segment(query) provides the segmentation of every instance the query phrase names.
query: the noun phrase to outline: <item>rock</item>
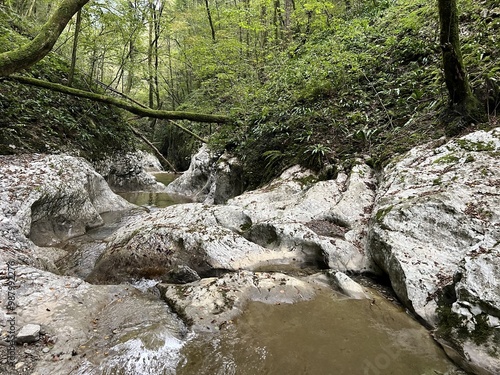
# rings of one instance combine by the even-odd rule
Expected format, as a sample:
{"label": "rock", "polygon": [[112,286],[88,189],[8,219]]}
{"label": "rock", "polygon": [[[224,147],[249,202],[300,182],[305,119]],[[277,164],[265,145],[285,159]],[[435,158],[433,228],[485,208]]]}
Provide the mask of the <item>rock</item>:
{"label": "rock", "polygon": [[193,283],[182,285],[158,284],[162,295],[169,305],[175,311],[196,331],[218,331],[222,325],[228,323],[243,311],[245,304],[249,301],[258,301],[269,304],[290,303],[311,299],[315,294],[318,285],[308,283],[299,279],[278,273],[255,273],[247,271],[242,271],[234,273],[229,273],[217,278],[206,278]]}
{"label": "rock", "polygon": [[210,189],[203,203],[212,204],[224,204],[230,199],[240,194],[244,191],[243,168],[239,160],[226,152],[221,156],[219,157],[214,166],[212,171]]}
{"label": "rock", "polygon": [[133,218],[108,239],[107,247],[87,280],[99,283],[114,283],[132,279],[149,278],[170,282],[176,281],[175,269],[189,267],[202,277],[215,270],[227,270],[250,269],[275,261],[280,261],[294,255],[267,249],[247,240],[240,233],[252,224],[241,208],[229,206],[207,206],[200,203],[193,203],[168,207],[142,216]]}
{"label": "rock", "polygon": [[161,171],[163,169],[159,161],[154,155],[141,151],[123,153],[113,155],[105,159],[95,163],[95,168],[106,180],[112,190],[116,192],[137,191],[143,191],[160,192],[165,191],[165,186],[157,181],[149,172]]}
{"label": "rock", "polygon": [[173,269],[169,271],[168,279],[173,283],[183,284],[192,282],[197,281],[201,279],[197,272],[187,266],[183,265],[179,265]]}
{"label": "rock", "polygon": [[15,367],[15,370],[19,370],[23,368],[25,365],[25,363],[23,362],[17,362],[14,367]]}
{"label": "rock", "polygon": [[284,266],[290,268],[315,267],[357,272],[376,271],[365,254],[366,228],[374,195],[372,171],[365,165],[357,165],[349,178],[342,174],[335,180],[314,183],[315,177],[309,172],[296,167],[285,172],[279,180],[259,190],[247,193],[231,200],[224,206],[213,206],[196,203],[173,206],[132,219],[109,239],[106,249],[87,280],[98,283],[114,283],[143,278],[157,279],[166,282],[180,282],[174,269],[187,267],[203,278],[218,270],[276,270]]}
{"label": "rock", "polygon": [[40,326],[41,325],[35,324],[28,324],[24,326],[23,326],[16,336],[16,343],[20,344],[27,343],[31,343],[35,342],[39,340]]}
{"label": "rock", "polygon": [[356,299],[370,299],[369,293],[359,284],[343,273],[339,272],[334,273],[334,275],[332,271],[332,276],[335,284],[340,292],[351,298]]}
{"label": "rock", "polygon": [[178,178],[167,186],[167,192],[179,194],[187,196],[198,202],[203,202],[209,204],[223,204],[229,199],[239,194],[243,191],[242,168],[238,160],[225,153],[219,157],[210,153],[207,146],[205,144],[192,158],[189,168]]}
{"label": "rock", "polygon": [[55,270],[54,262],[66,253],[59,249],[41,249],[37,246],[51,246],[65,239],[85,233],[87,229],[103,224],[100,213],[128,209],[134,207],[111,191],[102,177],[83,159],[65,155],[21,155],[19,156],[0,156],[0,231],[2,235],[0,241],[0,261],[6,261],[10,259],[20,263],[35,265],[41,268]]}
{"label": "rock", "polygon": [[260,189],[245,193],[228,201],[228,204],[242,207],[251,220],[253,225],[245,236],[264,247],[271,248],[282,247],[297,251],[296,257],[304,256],[307,264],[311,258],[333,269],[344,271],[377,272],[377,270],[366,256],[367,227],[375,195],[375,179],[372,172],[368,166],[359,164],[352,169],[350,176],[340,173],[335,180],[319,181],[312,172],[296,166],[287,170],[277,179]]}
{"label": "rock", "polygon": [[[186,329],[182,322],[166,309],[165,303],[156,297],[141,292],[129,285],[91,285],[76,278],[61,276],[24,266],[17,266],[16,275],[19,286],[16,290],[17,309],[16,324],[21,327],[35,321],[41,325],[50,334],[49,347],[43,347],[42,352],[47,354],[41,356],[28,373],[50,374],[85,373],[102,373],[99,369],[102,364],[107,370],[118,371],[117,366],[127,363],[132,355],[137,353],[137,342],[148,342],[148,350],[141,352],[141,368],[148,373],[154,373],[153,366],[156,360],[157,368],[165,368],[159,373],[172,373],[175,366],[170,363],[158,364],[157,356],[170,354],[161,349],[165,345],[181,347],[181,343],[186,334]],[[6,300],[4,289],[0,289],[0,300]],[[6,271],[5,265],[0,263],[0,275]],[[130,371],[134,373],[141,373],[139,369],[133,367]],[[76,348],[79,356],[72,356],[72,352]],[[0,312],[4,312],[6,307],[2,304]],[[114,329],[117,333],[111,334]]]}
{"label": "rock", "polygon": [[429,325],[437,328],[437,335],[443,343],[447,342],[470,367],[478,374],[500,373],[500,361],[491,340],[500,338],[499,328],[496,323],[500,317],[500,270],[498,262],[498,249],[500,238],[500,202],[498,190],[500,183],[500,164],[498,158],[500,147],[500,127],[489,132],[479,131],[448,142],[438,147],[432,144],[417,147],[391,163],[384,169],[374,211],[372,228],[370,232],[370,253],[377,264],[389,275],[393,288],[402,302]]}

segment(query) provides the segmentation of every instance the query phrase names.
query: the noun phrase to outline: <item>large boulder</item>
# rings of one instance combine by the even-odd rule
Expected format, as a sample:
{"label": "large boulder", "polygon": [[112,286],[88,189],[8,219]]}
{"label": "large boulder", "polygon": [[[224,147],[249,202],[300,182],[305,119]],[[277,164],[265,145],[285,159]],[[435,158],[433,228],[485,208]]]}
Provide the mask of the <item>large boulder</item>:
{"label": "large boulder", "polygon": [[451,347],[471,370],[479,374],[500,374],[500,361],[495,344],[500,338],[500,274],[498,260],[500,236],[500,164],[499,160],[500,142],[500,128],[489,132],[479,131],[438,146],[430,144],[415,148],[385,168],[376,201],[370,238],[370,253],[375,261],[389,276],[393,287],[400,300],[430,326],[437,328],[437,335],[451,353]]}
{"label": "large boulder", "polygon": [[158,285],[162,296],[172,309],[178,313],[188,325],[197,331],[217,331],[224,325],[230,323],[232,319],[241,314],[249,301],[257,301],[269,304],[290,303],[311,299],[315,296],[318,285],[303,280],[278,273],[266,273],[241,271],[226,274],[218,278],[205,278],[199,281],[184,285],[164,284]]}
{"label": "large boulder", "polygon": [[145,191],[160,192],[165,191],[165,186],[157,181],[150,172],[158,172],[164,170],[158,160],[154,155],[141,151],[122,153],[114,154],[100,161],[95,163],[95,168],[106,180],[112,190],[116,192],[139,191]]}
{"label": "large boulder", "polygon": [[295,249],[310,256],[315,260],[321,260],[324,266],[342,271],[353,271],[358,272],[377,271],[366,255],[367,226],[374,200],[376,181],[373,173],[367,165],[361,163],[353,167],[349,176],[340,172],[336,179],[321,181],[310,171],[297,166],[290,168],[274,181],[259,189],[245,193],[228,201],[228,204],[242,207],[251,220],[253,225],[245,236],[251,240],[267,248]]}
{"label": "large boulder", "polygon": [[187,196],[198,202],[202,202],[208,204],[224,204],[229,199],[243,192],[242,166],[236,158],[225,153],[220,157],[211,153],[205,144],[192,158],[189,168],[178,178],[167,186],[167,192],[179,194]]}
{"label": "large boulder", "polygon": [[366,165],[357,165],[349,178],[343,174],[335,180],[317,182],[311,172],[295,167],[284,173],[282,177],[268,186],[242,195],[229,201],[227,205],[207,205],[196,203],[168,207],[141,217],[133,218],[110,238],[105,251],[99,259],[88,280],[93,282],[110,283],[145,277],[159,279],[165,282],[180,282],[186,269],[192,270],[189,277],[207,276],[219,270],[267,270],[311,268],[332,268],[336,270],[362,272],[374,270],[365,252],[367,225],[374,196],[374,177]]}
{"label": "large boulder", "polygon": [[153,278],[168,282],[178,282],[178,270],[186,267],[205,277],[218,270],[228,270],[251,269],[274,262],[284,262],[295,254],[287,250],[281,251],[273,251],[262,247],[244,238],[241,234],[251,226],[251,221],[241,208],[230,206],[209,206],[197,203],[172,206],[137,217],[130,218],[129,222],[110,237],[106,249],[97,262],[95,268],[87,280],[94,282],[112,283],[141,278]]}
{"label": "large boulder", "polygon": [[103,221],[100,214],[104,212],[129,209],[133,206],[111,191],[103,178],[83,159],[65,155],[22,155],[20,156],[0,156],[0,231],[2,235],[0,241],[0,261],[14,260],[44,268],[53,269],[53,261],[61,255],[61,250],[51,249],[41,249],[37,246],[50,246],[69,238],[85,233],[87,229],[101,225]]}

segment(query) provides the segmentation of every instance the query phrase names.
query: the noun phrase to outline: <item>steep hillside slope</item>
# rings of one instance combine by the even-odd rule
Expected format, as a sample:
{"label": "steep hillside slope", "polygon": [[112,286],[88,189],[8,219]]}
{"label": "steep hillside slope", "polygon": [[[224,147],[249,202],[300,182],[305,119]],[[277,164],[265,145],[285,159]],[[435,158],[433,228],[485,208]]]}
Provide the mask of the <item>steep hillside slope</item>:
{"label": "steep hillside slope", "polygon": [[[0,154],[15,154],[28,152],[49,153],[67,152],[91,159],[99,159],[103,154],[132,147],[132,134],[125,125],[121,113],[115,109],[105,105],[13,82],[0,81]],[[30,24],[0,6],[0,53],[26,42],[30,35]],[[22,73],[38,78],[60,83],[66,82],[70,65],[54,52],[29,70]],[[85,81],[85,77],[76,75],[74,87],[90,90],[100,90],[94,84]]]}

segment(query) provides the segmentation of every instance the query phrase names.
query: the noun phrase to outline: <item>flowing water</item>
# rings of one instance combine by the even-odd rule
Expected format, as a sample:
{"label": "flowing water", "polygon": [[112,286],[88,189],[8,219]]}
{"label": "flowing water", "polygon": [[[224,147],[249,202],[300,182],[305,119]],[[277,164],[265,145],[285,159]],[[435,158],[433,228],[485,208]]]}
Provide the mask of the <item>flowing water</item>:
{"label": "flowing water", "polygon": [[181,353],[183,357],[177,369],[177,375],[233,375],[277,374],[298,375],[332,374],[361,375],[369,374],[390,375],[429,375],[444,374],[455,369],[443,352],[434,342],[427,331],[400,308],[382,299],[377,299],[375,304],[370,300],[339,299],[331,294],[324,293],[313,300],[294,304],[268,305],[258,302],[252,302],[234,324],[223,330],[220,335],[200,334],[185,345]]}
{"label": "flowing water", "polygon": [[[90,273],[94,267],[95,263],[106,247],[106,239],[124,224],[128,217],[141,214],[144,209],[137,209],[135,210],[128,210],[102,213],[101,216],[104,222],[102,226],[89,230],[83,235],[69,239],[58,245],[68,252],[68,256],[58,262],[58,267],[61,272],[66,275],[79,277],[85,279]],[[149,210],[163,208],[171,205],[192,202],[189,198],[179,195],[161,192],[161,193],[138,191],[120,193],[118,194],[134,205],[145,207]],[[168,172],[158,172],[154,174],[157,181],[167,185],[180,175]]]}
{"label": "flowing water", "polygon": [[[455,373],[455,368],[442,351],[434,342],[427,331],[400,308],[382,298],[374,300],[354,300],[341,298],[331,291],[323,291],[314,300],[291,304],[268,305],[258,302],[250,302],[242,315],[226,326],[217,334],[183,332],[182,324],[159,298],[145,291],[152,283],[134,285],[144,297],[132,297],[122,302],[131,305],[115,309],[110,308],[100,320],[101,330],[113,331],[114,327],[121,326],[121,331],[106,342],[93,342],[94,347],[102,346],[107,355],[87,362],[88,367],[82,366],[77,374],[167,375],[250,375],[261,374],[312,375],[334,374],[344,375],[431,375]],[[96,260],[105,248],[105,239],[120,227],[129,215],[140,214],[140,210],[126,212],[104,214],[105,226],[89,231],[86,235],[66,242],[66,248],[72,255],[61,268],[64,273],[84,278],[89,274]],[[120,194],[133,203],[154,209],[185,201],[164,193],[133,192]],[[156,176],[159,180],[168,181],[172,174]]]}

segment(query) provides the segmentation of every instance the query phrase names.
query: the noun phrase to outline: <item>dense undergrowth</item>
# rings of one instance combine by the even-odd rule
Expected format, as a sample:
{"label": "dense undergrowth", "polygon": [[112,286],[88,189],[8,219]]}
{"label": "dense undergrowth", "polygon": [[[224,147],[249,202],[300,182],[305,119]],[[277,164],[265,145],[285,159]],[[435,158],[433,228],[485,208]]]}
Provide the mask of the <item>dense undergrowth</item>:
{"label": "dense undergrowth", "polygon": [[[210,76],[204,77],[201,87],[185,105],[207,112],[230,112],[236,119],[235,125],[219,127],[211,139],[212,147],[219,150],[228,149],[244,160],[250,186],[256,186],[278,174],[286,167],[297,163],[320,170],[330,164],[330,171],[349,167],[358,158],[363,158],[376,167],[380,167],[392,156],[431,139],[447,135],[449,117],[441,116],[448,108],[448,97],[442,74],[437,8],[436,3],[423,0],[401,0],[372,3],[354,13],[338,15],[327,28],[302,38],[297,38],[286,48],[276,47],[258,69],[249,65],[242,69],[241,62],[232,66],[228,63]],[[496,126],[500,100],[500,8],[494,0],[478,1],[463,0],[459,2],[464,59],[476,94],[482,101],[488,114],[488,122],[465,124],[466,131]]]}
{"label": "dense undergrowth", "polygon": [[[119,150],[126,150],[132,148],[132,134],[124,125],[124,121],[121,114],[109,106],[5,80],[0,80],[0,154],[15,154],[28,152],[51,153],[66,152],[78,155],[91,160],[98,159],[109,153]],[[37,27],[0,7],[0,52],[12,49],[27,41],[35,31]],[[23,73],[37,78],[59,83],[67,82],[69,67],[67,61],[52,52],[39,63]],[[98,90],[90,86],[81,76],[76,75],[74,85],[77,88]]]}
{"label": "dense undergrowth", "polygon": [[[230,114],[235,121],[230,125],[183,124],[210,140],[210,145],[216,152],[231,151],[243,161],[249,187],[255,187],[271,179],[287,167],[297,163],[324,172],[323,176],[332,177],[338,169],[347,169],[360,158],[378,169],[393,156],[421,143],[450,134],[456,124],[450,124],[448,96],[442,75],[437,6],[435,1],[417,0],[385,0],[371,2],[355,1],[353,9],[332,6],[328,19],[306,27],[299,24],[289,37],[269,41],[265,47],[252,49],[221,26],[217,31],[217,41],[213,42],[203,30],[184,51],[197,87],[177,110]],[[92,159],[105,152],[131,146],[131,136],[118,112],[104,105],[6,81],[0,81],[0,153],[74,151]],[[496,0],[459,0],[462,47],[464,59],[474,91],[483,104],[489,119],[460,125],[466,131],[491,128],[498,125],[497,114],[500,104],[500,8]],[[190,154],[200,146],[196,141],[164,122],[144,119],[134,125],[141,127],[179,169],[187,168]],[[37,28],[13,14],[8,15],[0,9],[0,51],[15,47],[29,38]],[[68,70],[68,62],[55,53],[51,54],[27,73],[35,77],[64,83]],[[94,84],[79,76],[74,86],[97,91]],[[330,1],[331,5],[350,3]]]}

